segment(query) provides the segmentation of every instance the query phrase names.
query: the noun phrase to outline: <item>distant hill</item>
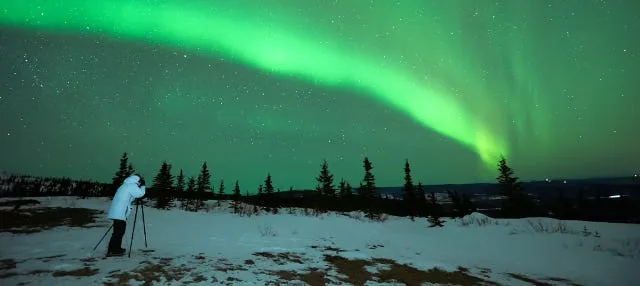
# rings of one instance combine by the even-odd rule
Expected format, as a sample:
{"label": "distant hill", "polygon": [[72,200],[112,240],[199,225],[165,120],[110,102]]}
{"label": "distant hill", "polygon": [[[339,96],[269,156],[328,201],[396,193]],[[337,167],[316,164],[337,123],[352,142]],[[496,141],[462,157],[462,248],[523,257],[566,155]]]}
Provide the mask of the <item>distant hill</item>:
{"label": "distant hill", "polygon": [[[526,192],[542,200],[546,200],[556,198],[560,192],[570,198],[576,198],[581,191],[585,197],[592,198],[597,196],[606,197],[613,195],[624,195],[634,198],[640,198],[640,177],[615,177],[613,178],[571,179],[560,179],[537,181],[530,181],[522,183]],[[475,198],[484,197],[500,196],[498,184],[492,183],[471,183],[469,184],[456,184],[424,185],[424,190],[428,193],[432,192],[442,194],[446,194],[447,191],[454,191],[460,194],[465,194]],[[401,198],[402,186],[396,187],[379,187],[377,191],[380,195]],[[296,190],[292,191],[285,191],[278,194],[281,196],[301,196],[305,193],[314,191],[312,190]]]}

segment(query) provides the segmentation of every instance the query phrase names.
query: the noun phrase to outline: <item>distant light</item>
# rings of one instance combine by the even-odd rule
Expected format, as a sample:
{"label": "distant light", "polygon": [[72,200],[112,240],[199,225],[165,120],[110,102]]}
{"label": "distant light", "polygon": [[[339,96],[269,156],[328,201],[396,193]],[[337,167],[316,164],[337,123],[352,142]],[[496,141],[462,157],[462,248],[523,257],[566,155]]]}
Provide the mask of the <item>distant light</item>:
{"label": "distant light", "polygon": [[620,195],[613,195],[609,196],[609,198],[619,198],[622,196]]}
{"label": "distant light", "polygon": [[634,174],[634,177],[638,177],[638,174]]}
{"label": "distant light", "polygon": [[568,182],[565,180],[562,182],[565,184]]}

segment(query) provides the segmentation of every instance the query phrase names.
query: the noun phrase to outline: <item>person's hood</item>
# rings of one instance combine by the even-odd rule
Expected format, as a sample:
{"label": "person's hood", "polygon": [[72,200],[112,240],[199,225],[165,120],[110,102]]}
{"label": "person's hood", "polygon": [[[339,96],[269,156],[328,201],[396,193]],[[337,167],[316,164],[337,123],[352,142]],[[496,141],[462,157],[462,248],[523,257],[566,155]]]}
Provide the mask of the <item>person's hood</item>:
{"label": "person's hood", "polygon": [[139,180],[140,182],[140,177],[136,175],[132,175],[125,179],[124,184],[138,184]]}

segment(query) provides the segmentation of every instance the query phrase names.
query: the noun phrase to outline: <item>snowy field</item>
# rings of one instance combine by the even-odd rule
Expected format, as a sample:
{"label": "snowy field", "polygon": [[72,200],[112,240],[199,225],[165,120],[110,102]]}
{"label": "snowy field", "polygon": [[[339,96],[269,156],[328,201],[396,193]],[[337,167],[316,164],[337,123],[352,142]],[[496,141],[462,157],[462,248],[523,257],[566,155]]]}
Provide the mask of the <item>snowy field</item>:
{"label": "snowy field", "polygon": [[[209,210],[196,213],[179,210],[160,210],[144,207],[148,247],[146,247],[140,213],[135,230],[131,257],[104,258],[110,232],[96,251],[91,251],[111,224],[105,217],[110,201],[106,198],[78,199],[74,197],[53,197],[49,198],[21,198],[38,200],[40,204],[24,205],[14,211],[14,198],[1,198],[0,269],[0,285],[371,285],[640,285],[640,225],[555,220],[544,218],[497,220],[475,213],[462,219],[446,220],[444,228],[427,228],[426,219],[411,220],[407,218],[390,217],[383,224],[360,219],[357,213],[347,215],[331,213],[319,216],[304,216],[301,209],[290,215],[285,208],[278,215],[268,214],[246,217],[231,214],[227,203],[207,202]],[[128,252],[134,217],[133,213],[129,218],[123,244]]]}

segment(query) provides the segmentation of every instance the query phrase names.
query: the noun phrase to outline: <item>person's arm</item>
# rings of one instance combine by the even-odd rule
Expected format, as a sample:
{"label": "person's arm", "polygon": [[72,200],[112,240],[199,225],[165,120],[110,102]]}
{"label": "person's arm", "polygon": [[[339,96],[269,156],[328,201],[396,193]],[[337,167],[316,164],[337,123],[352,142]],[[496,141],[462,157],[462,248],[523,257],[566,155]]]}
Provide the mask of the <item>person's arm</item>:
{"label": "person's arm", "polygon": [[131,188],[131,194],[135,199],[140,198],[144,196],[146,192],[146,186],[142,185],[144,186],[139,187],[135,186]]}

